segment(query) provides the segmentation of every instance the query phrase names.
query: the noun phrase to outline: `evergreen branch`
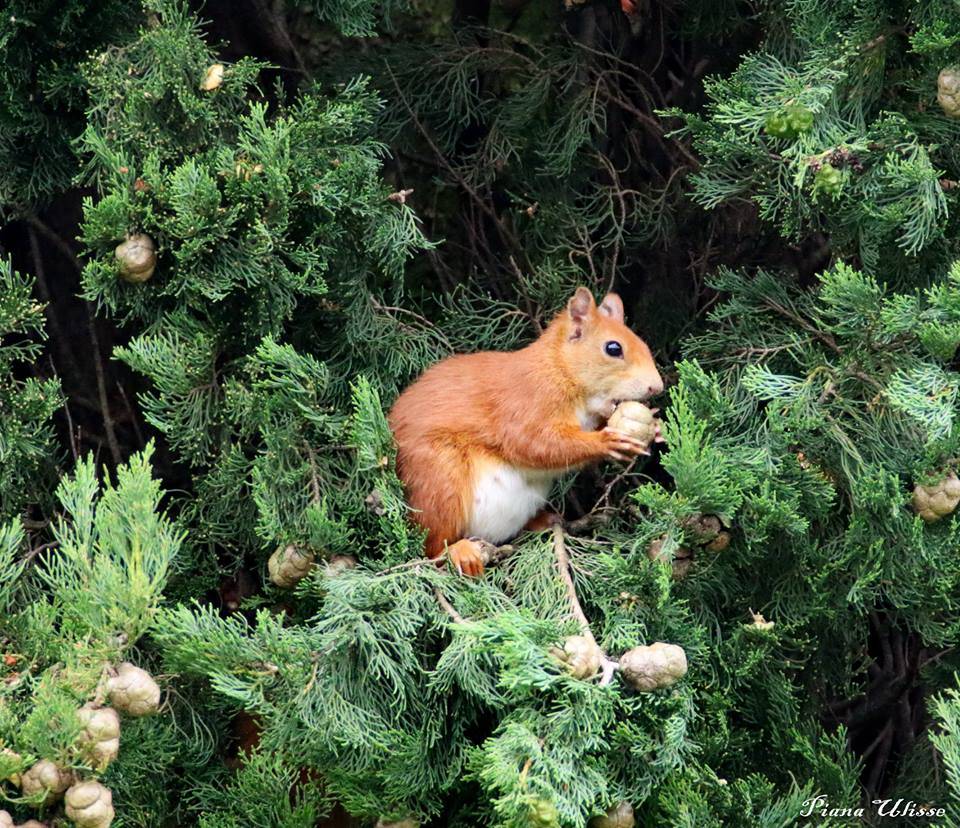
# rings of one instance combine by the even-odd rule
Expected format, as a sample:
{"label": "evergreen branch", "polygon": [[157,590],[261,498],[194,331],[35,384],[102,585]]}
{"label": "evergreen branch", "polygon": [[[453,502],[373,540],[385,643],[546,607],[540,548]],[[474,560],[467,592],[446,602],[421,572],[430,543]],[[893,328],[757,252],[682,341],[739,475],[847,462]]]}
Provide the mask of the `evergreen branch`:
{"label": "evergreen branch", "polygon": [[25,553],[21,559],[21,563],[25,565],[38,555],[45,551],[59,546],[59,541],[53,540],[32,548]]}
{"label": "evergreen branch", "polygon": [[815,339],[821,342],[837,354],[842,354],[841,350],[833,336],[821,330],[798,314],[786,307],[769,296],[765,296],[762,301],[765,306],[788,319],[807,332]]}

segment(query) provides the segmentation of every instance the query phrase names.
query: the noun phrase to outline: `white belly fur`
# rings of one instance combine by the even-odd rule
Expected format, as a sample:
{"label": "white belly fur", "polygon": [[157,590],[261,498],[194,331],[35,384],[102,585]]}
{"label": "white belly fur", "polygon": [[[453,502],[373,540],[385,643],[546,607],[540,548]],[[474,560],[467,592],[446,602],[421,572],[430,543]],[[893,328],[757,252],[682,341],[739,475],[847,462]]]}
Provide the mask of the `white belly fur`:
{"label": "white belly fur", "polygon": [[556,475],[551,472],[522,468],[487,459],[475,470],[473,493],[467,532],[467,537],[478,537],[495,544],[501,543],[519,533],[526,523],[543,507]]}

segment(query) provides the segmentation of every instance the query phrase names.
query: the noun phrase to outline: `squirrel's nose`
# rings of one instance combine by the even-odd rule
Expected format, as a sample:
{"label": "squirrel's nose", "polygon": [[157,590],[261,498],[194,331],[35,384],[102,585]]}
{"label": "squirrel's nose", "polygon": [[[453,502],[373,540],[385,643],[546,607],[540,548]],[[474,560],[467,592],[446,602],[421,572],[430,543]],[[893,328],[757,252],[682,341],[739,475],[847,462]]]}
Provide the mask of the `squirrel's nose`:
{"label": "squirrel's nose", "polygon": [[657,383],[653,383],[648,386],[648,396],[653,397],[658,395],[664,391],[664,385],[662,379],[658,379]]}

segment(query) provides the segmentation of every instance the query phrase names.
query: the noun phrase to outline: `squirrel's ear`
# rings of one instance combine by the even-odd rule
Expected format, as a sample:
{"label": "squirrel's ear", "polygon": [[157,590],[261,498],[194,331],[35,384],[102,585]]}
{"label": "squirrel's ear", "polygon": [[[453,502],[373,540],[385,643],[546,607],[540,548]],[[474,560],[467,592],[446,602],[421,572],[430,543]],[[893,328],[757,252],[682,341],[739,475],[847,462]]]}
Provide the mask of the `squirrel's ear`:
{"label": "squirrel's ear", "polygon": [[624,322],[624,309],[622,301],[618,294],[614,293],[608,293],[604,298],[599,306],[599,310],[600,314],[615,321],[622,323]]}
{"label": "squirrel's ear", "polygon": [[568,311],[574,323],[578,324],[584,322],[595,309],[595,301],[590,291],[584,287],[579,287],[568,302]]}

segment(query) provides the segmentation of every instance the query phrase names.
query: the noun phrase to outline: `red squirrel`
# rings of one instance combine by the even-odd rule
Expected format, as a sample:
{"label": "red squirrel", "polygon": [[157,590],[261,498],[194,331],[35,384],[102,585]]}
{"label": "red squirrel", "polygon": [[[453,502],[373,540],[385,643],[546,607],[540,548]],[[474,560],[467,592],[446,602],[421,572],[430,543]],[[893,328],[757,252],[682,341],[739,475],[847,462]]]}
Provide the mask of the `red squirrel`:
{"label": "red squirrel", "polygon": [[432,366],[398,397],[388,417],[398,447],[397,468],[416,522],[427,530],[425,553],[432,558],[444,552],[460,573],[476,576],[483,572],[481,547],[471,537],[499,545],[525,528],[543,528],[550,519],[542,509],[554,480],[564,472],[607,457],[621,460],[648,452],[645,444],[610,427],[600,428],[621,400],[645,400],[662,392],[664,384],[648,346],[625,325],[621,297],[610,292],[597,307],[591,292],[581,286],[535,342],[515,352],[484,352],[452,356]]}

